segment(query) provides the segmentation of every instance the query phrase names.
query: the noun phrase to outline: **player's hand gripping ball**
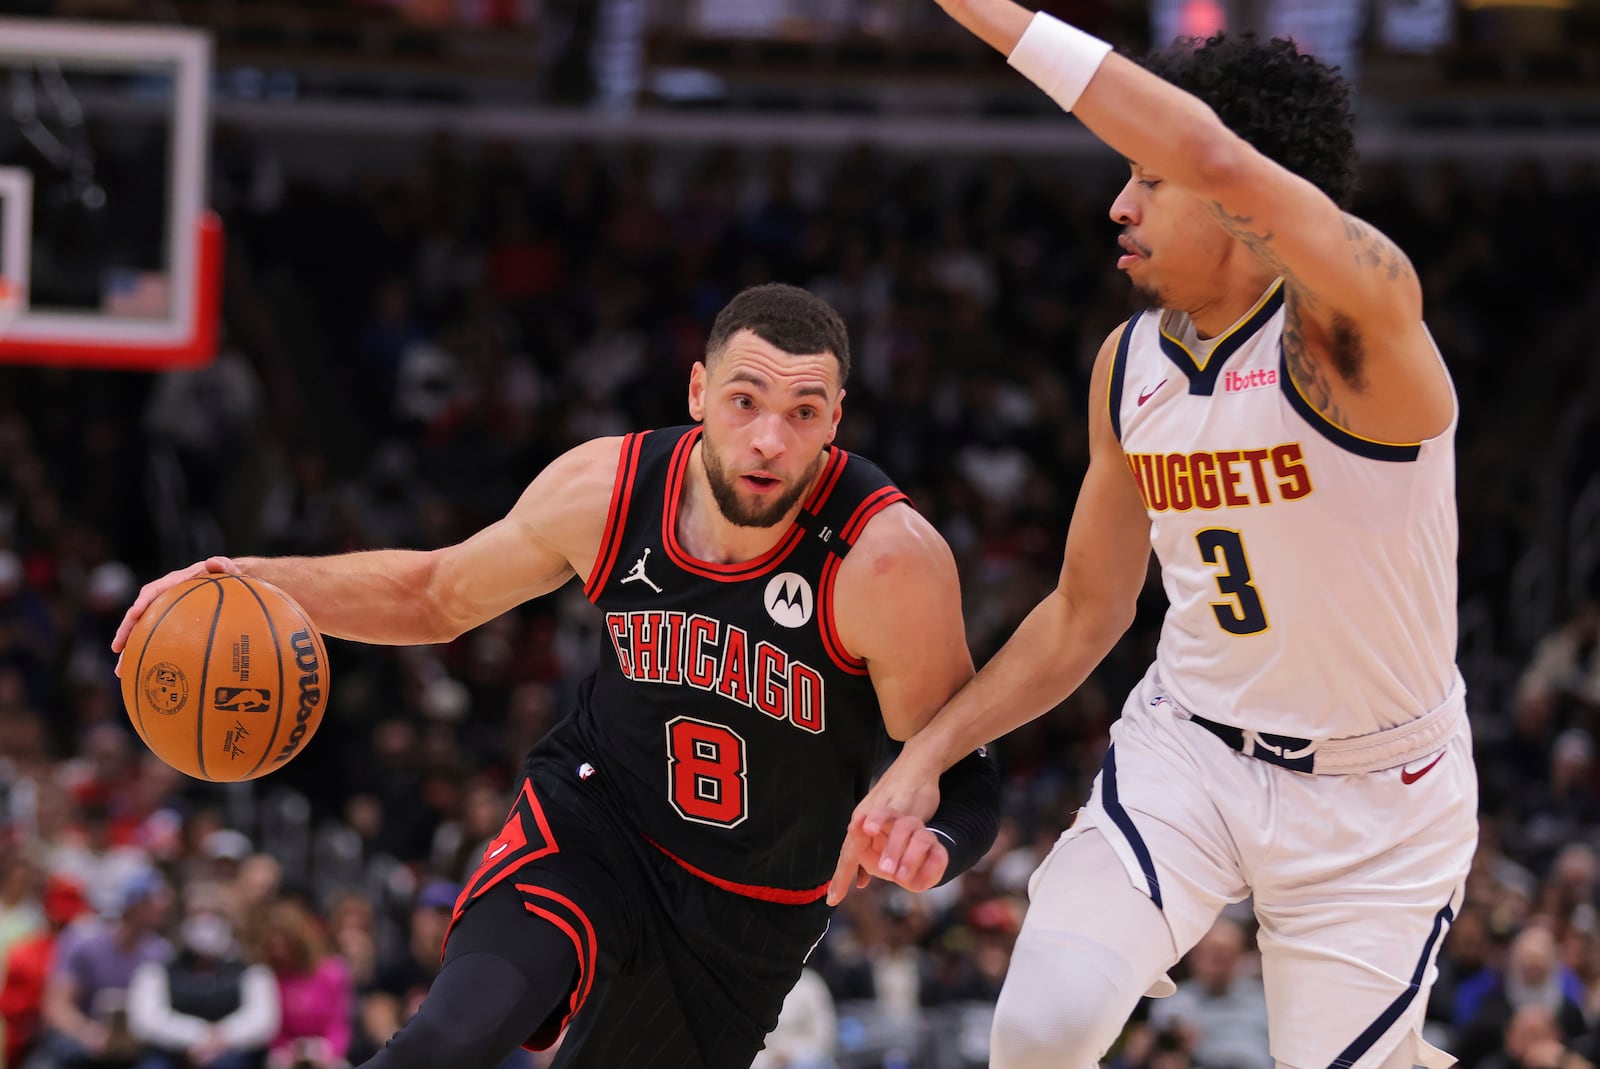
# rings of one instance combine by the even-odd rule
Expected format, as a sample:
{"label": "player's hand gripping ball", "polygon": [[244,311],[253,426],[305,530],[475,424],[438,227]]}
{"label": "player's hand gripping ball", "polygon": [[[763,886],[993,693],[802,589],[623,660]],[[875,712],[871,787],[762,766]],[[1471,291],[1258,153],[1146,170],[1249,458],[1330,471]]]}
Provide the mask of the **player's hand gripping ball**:
{"label": "player's hand gripping ball", "polygon": [[249,576],[213,574],[187,580],[162,593],[136,621],[123,653],[121,680],[124,703],[134,727],[149,749],[173,768],[198,779],[223,783],[255,778],[275,770],[302,751],[322,721],[329,688],[328,658],[321,636],[299,605],[275,586]]}

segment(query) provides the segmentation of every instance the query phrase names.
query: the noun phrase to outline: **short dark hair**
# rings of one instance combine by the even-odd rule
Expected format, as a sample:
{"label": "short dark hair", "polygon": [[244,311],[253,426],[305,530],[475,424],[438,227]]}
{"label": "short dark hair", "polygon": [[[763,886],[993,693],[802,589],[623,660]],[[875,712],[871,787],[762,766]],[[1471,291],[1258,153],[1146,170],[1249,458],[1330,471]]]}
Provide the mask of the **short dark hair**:
{"label": "short dark hair", "polygon": [[1226,126],[1264,155],[1311,182],[1343,208],[1349,207],[1355,191],[1358,160],[1348,88],[1336,69],[1300,52],[1293,41],[1279,37],[1266,42],[1248,32],[1217,35],[1206,39],[1180,38],[1169,47],[1148,53],[1140,62],[1145,68],[1205,101]]}
{"label": "short dark hair", "polygon": [[827,302],[802,288],[780,283],[770,283],[747,288],[736,295],[717,315],[707,341],[706,350],[708,364],[740,330],[749,330],[773,346],[793,355],[831,353],[839,362],[841,386],[848,378],[851,367],[848,332],[842,318]]}

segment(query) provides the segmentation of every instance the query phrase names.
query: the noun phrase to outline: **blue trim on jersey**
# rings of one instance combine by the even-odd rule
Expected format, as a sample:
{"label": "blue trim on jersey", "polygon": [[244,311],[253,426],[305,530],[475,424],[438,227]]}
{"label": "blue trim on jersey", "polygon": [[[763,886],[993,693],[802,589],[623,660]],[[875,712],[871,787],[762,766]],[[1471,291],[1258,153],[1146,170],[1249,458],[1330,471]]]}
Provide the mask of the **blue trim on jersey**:
{"label": "blue trim on jersey", "polygon": [[1143,313],[1133,314],[1126,324],[1119,339],[1114,355],[1108,393],[1108,406],[1111,425],[1114,435],[1120,442],[1122,437],[1121,418],[1121,409],[1127,361],[1134,328]]}
{"label": "blue trim on jersey", "polygon": [[1127,810],[1120,804],[1116,783],[1116,768],[1113,745],[1107,750],[1102,767],[1102,781],[1103,803],[1107,812],[1128,841],[1146,879],[1149,896],[1158,909],[1163,908],[1162,897],[1157,873],[1149,850]]}
{"label": "blue trim on jersey", "polygon": [[1164,329],[1159,331],[1160,349],[1189,380],[1188,392],[1192,395],[1209,396],[1213,394],[1221,373],[1229,358],[1242,347],[1276,314],[1283,304],[1283,283],[1275,284],[1252,314],[1218,341],[1203,365],[1182,342],[1166,333]]}
{"label": "blue trim on jersey", "polygon": [[1329,1069],[1349,1069],[1388,1031],[1403,1014],[1419,992],[1435,947],[1454,916],[1451,906],[1447,903],[1435,916],[1431,932],[1424,946],[1408,986],[1373,1023],[1330,1063]]}
{"label": "blue trim on jersey", "polygon": [[1358,436],[1334,424],[1312,406],[1292,379],[1280,337],[1280,388],[1292,408],[1325,438],[1340,448],[1371,460],[1391,462],[1413,462],[1420,456],[1421,443],[1386,443]]}

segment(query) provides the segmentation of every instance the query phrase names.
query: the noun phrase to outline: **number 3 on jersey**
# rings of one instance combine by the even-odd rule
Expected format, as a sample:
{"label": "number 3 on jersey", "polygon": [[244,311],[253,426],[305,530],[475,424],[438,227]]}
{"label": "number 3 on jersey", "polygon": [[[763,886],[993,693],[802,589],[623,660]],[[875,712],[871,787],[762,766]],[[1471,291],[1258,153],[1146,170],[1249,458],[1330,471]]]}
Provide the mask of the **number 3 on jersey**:
{"label": "number 3 on jersey", "polygon": [[669,799],[680,816],[689,821],[729,828],[739,825],[747,816],[746,750],[743,738],[723,725],[680,716],[666,724],[669,765]]}
{"label": "number 3 on jersey", "polygon": [[1215,578],[1220,593],[1234,600],[1211,603],[1220,628],[1229,633],[1240,636],[1256,634],[1267,630],[1268,624],[1263,604],[1255,587],[1239,532],[1231,529],[1212,528],[1199,531],[1196,538],[1202,560],[1209,564],[1223,568]]}

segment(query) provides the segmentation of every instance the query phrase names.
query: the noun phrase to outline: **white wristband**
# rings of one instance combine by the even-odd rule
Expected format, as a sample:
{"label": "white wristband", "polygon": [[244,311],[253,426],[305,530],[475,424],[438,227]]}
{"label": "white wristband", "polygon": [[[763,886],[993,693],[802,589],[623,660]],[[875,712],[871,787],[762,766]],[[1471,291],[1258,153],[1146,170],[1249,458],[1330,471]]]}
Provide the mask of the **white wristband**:
{"label": "white wristband", "polygon": [[1008,58],[1008,64],[1025,76],[1069,113],[1112,48],[1109,43],[1042,12],[1034,14],[1027,28]]}

